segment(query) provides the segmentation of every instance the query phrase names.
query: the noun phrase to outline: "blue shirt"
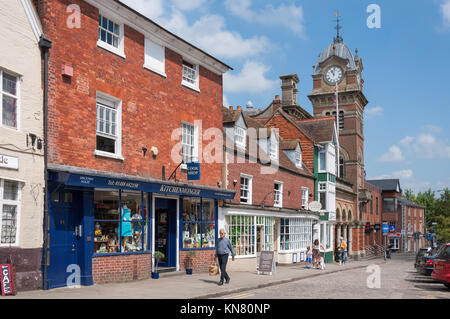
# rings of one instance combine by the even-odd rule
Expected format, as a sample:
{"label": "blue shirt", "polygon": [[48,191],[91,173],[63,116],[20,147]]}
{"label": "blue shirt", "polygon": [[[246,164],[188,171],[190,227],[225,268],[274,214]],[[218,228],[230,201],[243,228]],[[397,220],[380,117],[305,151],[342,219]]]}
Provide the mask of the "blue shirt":
{"label": "blue shirt", "polygon": [[220,236],[216,244],[216,256],[219,255],[228,254],[231,252],[233,258],[235,255],[233,248],[229,239],[225,237],[224,238],[220,238]]}

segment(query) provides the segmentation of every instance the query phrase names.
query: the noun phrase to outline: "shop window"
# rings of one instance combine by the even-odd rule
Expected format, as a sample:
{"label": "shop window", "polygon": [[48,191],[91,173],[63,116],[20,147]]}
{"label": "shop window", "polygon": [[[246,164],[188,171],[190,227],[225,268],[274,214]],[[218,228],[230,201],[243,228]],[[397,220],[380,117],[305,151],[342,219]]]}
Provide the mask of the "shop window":
{"label": "shop window", "polygon": [[280,223],[280,250],[285,251],[296,251],[305,249],[311,244],[312,236],[312,222],[310,219],[300,218],[281,218]]}
{"label": "shop window", "polygon": [[0,180],[0,204],[1,218],[0,222],[1,226],[1,244],[17,244],[17,228],[18,212],[20,205],[20,195],[19,182],[4,180]]}
{"label": "shop window", "polygon": [[234,250],[237,256],[255,256],[255,221],[254,216],[226,216],[227,227],[227,231]]}
{"label": "shop window", "polygon": [[17,129],[18,117],[18,81],[17,77],[11,75],[4,72],[0,71],[1,86],[0,87],[0,114],[1,124],[7,127],[13,128]]}
{"label": "shop window", "polygon": [[[260,249],[266,251],[273,251],[274,249],[274,242],[273,235],[274,221],[273,217],[265,216],[256,216],[256,220],[257,230],[259,230],[259,234],[257,234],[257,244],[259,238],[260,247]],[[260,227],[257,226],[262,226]]]}
{"label": "shop window", "polygon": [[215,214],[214,201],[205,198],[202,202],[199,198],[183,198],[183,248],[211,248],[215,247]]}
{"label": "shop window", "polygon": [[112,190],[108,191],[96,191],[94,194],[94,216],[95,222],[94,253],[100,254],[105,253],[119,253],[144,251],[147,247],[147,242],[146,237],[148,226],[148,222],[146,206],[147,200],[147,195],[139,192],[134,192]]}

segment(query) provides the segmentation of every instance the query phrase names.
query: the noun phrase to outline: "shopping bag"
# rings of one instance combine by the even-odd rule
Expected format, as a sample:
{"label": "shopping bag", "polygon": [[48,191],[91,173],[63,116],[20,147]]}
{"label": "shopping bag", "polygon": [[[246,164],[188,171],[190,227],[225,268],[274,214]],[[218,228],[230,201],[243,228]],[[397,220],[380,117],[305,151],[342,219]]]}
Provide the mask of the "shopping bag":
{"label": "shopping bag", "polygon": [[214,276],[219,275],[219,268],[217,264],[211,264],[209,267],[209,274],[210,276]]}

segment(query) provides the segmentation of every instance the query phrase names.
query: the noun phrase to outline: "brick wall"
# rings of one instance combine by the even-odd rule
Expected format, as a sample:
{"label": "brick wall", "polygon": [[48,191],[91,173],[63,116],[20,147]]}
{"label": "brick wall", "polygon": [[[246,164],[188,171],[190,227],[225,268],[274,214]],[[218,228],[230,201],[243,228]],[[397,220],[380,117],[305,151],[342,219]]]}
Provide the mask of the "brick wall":
{"label": "brick wall", "polygon": [[151,254],[136,254],[134,255],[102,256],[92,258],[92,272],[94,284],[101,284],[117,282],[125,282],[135,280],[141,280],[150,278],[151,268]]}
{"label": "brick wall", "polygon": [[[313,177],[309,178],[305,177],[280,169],[275,174],[261,174],[260,170],[262,165],[258,163],[249,163],[247,159],[245,163],[237,163],[236,155],[234,156],[234,164],[228,164],[228,189],[237,191],[235,197],[231,202],[235,204],[240,204],[240,173],[253,176],[252,183],[252,205],[261,205],[263,202],[265,207],[270,207],[274,205],[274,181],[283,182],[282,204],[283,208],[301,209],[302,197],[302,187],[307,187],[312,197],[308,197],[308,203],[314,199],[314,181]],[[232,154],[227,153],[227,156],[231,158],[229,162],[231,162],[233,158]],[[236,186],[233,185],[233,180],[237,180]]]}
{"label": "brick wall", "polygon": [[[194,252],[196,252],[196,256],[192,258],[192,268],[194,272],[208,272],[209,270],[209,266],[213,263],[214,259],[215,251],[214,249],[212,250],[198,250]],[[180,251],[180,266],[181,270],[185,270],[188,263],[186,262],[187,260],[187,252],[189,251],[182,251],[184,250]]]}
{"label": "brick wall", "polygon": [[[144,35],[125,24],[124,31],[124,58],[97,46],[98,34],[98,9],[81,0],[47,0],[45,7],[45,34],[52,42],[52,48],[50,52],[49,107],[49,126],[48,131],[49,163],[59,164],[146,177],[161,178],[162,165],[166,170],[166,177],[171,174],[177,165],[171,158],[172,148],[181,140],[171,141],[172,130],[181,128],[181,121],[192,123],[196,120],[202,120],[203,133],[207,128],[222,128],[222,77],[200,66],[199,71],[199,93],[181,85],[183,56],[166,48],[165,59],[166,78],[144,68]],[[96,90],[122,100],[122,154],[125,160],[118,160],[93,155],[96,145]],[[216,186],[221,177],[221,163],[208,164],[201,163],[201,180],[197,184]],[[67,6],[72,3],[81,6],[81,29],[69,29],[65,23],[69,15],[66,11]],[[73,67],[74,74],[72,78],[64,79],[60,71],[63,64]],[[148,153],[144,158],[142,150],[143,145],[149,150],[153,145],[159,149],[159,155],[154,158]],[[186,180],[186,173],[178,171],[177,179]]]}
{"label": "brick wall", "polygon": [[283,115],[277,114],[264,126],[269,127],[275,127],[279,129],[279,134],[281,138],[285,140],[300,139],[300,143],[302,150],[302,160],[305,164],[308,169],[312,172],[314,171],[314,143],[307,137],[299,131],[297,127],[296,127],[282,116]]}

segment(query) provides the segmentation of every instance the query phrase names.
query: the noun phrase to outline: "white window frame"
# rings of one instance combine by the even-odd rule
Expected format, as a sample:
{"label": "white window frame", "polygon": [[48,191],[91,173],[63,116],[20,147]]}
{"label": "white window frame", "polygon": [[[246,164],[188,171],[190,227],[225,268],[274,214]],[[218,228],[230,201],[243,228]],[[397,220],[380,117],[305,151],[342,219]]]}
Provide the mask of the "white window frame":
{"label": "white window frame", "polygon": [[[274,207],[277,207],[282,208],[283,206],[283,182],[278,181],[274,181]],[[279,185],[279,189],[277,190],[275,189],[275,185]],[[276,195],[278,192],[278,203],[276,200]]]}
{"label": "white window frame", "polygon": [[296,149],[295,150],[295,154],[294,152],[295,158],[295,164],[297,168],[302,168],[302,153],[301,149],[298,144]]}
{"label": "white window frame", "polygon": [[[318,152],[318,171],[319,173],[323,173],[327,172],[327,151],[325,150]],[[325,157],[324,159],[325,165],[325,170],[321,169],[322,163],[321,157],[322,153]]]}
{"label": "white window frame", "polygon": [[95,146],[95,150],[94,154],[97,156],[107,157],[122,160],[124,160],[122,153],[122,101],[116,98],[102,92],[96,91],[96,135],[107,137],[112,139],[112,135],[107,135],[102,133],[98,131],[98,127],[97,123],[98,119],[97,108],[98,103],[109,106],[116,109],[116,126],[115,149],[115,153],[111,153],[99,150],[96,149],[97,145]]}
{"label": "white window frame", "polygon": [[302,209],[308,210],[308,204],[309,188],[305,187],[302,187]]}
{"label": "white window frame", "polygon": [[252,203],[252,184],[253,176],[245,174],[240,174],[240,178],[248,179],[248,195],[247,202],[245,202],[241,201],[241,197],[242,198],[240,193],[241,191],[242,185],[241,181],[239,181],[240,183],[240,191],[239,189],[240,203],[242,204],[251,205]]}
{"label": "white window frame", "polygon": [[[10,72],[0,69],[0,127],[10,129],[16,131],[20,131],[20,89],[21,77],[18,75],[12,72]],[[15,127],[9,126],[3,124],[3,95],[16,99],[16,125]],[[3,92],[3,75],[4,73],[8,74],[8,75],[16,78],[16,94],[15,96],[7,92]]]}
{"label": "white window frame", "polygon": [[[165,46],[146,37],[145,40],[145,46],[144,63],[143,67],[164,77],[168,77],[167,76],[165,72]],[[163,67],[159,68],[153,64],[152,66],[152,59],[154,59],[155,58],[151,55],[152,53],[152,48],[156,48],[157,46],[162,48],[162,66]]]}
{"label": "white window frame", "polygon": [[[190,162],[198,162],[199,158],[198,154],[199,152],[198,130],[198,126],[194,124],[183,121],[182,120],[181,131],[181,158],[183,161],[183,146],[186,146],[192,149],[192,153],[191,155],[187,154],[188,158],[190,155]],[[192,135],[193,143],[194,144],[189,144],[182,141],[187,139],[183,139],[183,138],[185,130],[184,131],[183,127],[187,127],[192,128],[193,136]],[[187,169],[187,164],[188,162],[181,164],[181,169]]]}
{"label": "white window frame", "polygon": [[[301,250],[306,250],[307,246],[311,246],[312,238],[312,220],[307,218],[281,218],[289,220],[289,224],[287,227],[286,224],[283,227],[280,219],[278,232],[279,234],[279,252],[288,253],[297,252]],[[285,235],[289,235],[288,250],[284,244],[286,239]],[[288,232],[285,232],[282,228],[288,229]]]}
{"label": "white window frame", "polygon": [[[236,241],[236,245],[233,246],[237,258],[248,257],[255,257],[257,249],[256,244],[256,216],[244,215],[225,215],[226,230],[227,234],[230,241],[233,245],[233,241]],[[240,235],[233,235],[233,227],[235,230],[240,229]],[[233,225],[233,219],[235,219],[235,223]]]}
{"label": "white window frame", "polygon": [[[200,92],[199,85],[199,65],[187,59],[183,58],[182,67],[182,80],[181,84],[184,86],[194,90],[198,92]],[[195,75],[195,80],[190,80],[194,82],[195,83],[192,83],[184,79],[186,78],[184,74],[185,73],[185,69],[192,72],[193,71]],[[184,64],[184,62],[188,63],[194,66],[194,68],[192,68]]]}
{"label": "white window frame", "polygon": [[[326,211],[328,206],[328,183],[326,182],[319,182],[318,185],[318,200],[321,204],[321,194],[324,193],[325,193],[325,207],[322,207],[321,211]],[[325,184],[325,189],[321,189],[321,186],[324,186]]]}
{"label": "white window frame", "polygon": [[[101,16],[111,21],[119,26],[119,32],[118,47],[113,46],[106,42],[101,40],[100,32],[99,31],[100,25],[97,23],[98,30],[97,31],[98,35],[97,46],[109,51],[123,58],[126,58],[124,51],[124,23],[121,22],[120,19],[113,17],[110,13],[106,13],[101,10],[99,12],[99,17]],[[109,32],[110,34],[110,31],[106,31]]]}
{"label": "white window frame", "polygon": [[[234,138],[236,146],[245,149],[246,147],[246,130],[243,128],[235,125]],[[242,141],[238,141],[237,137],[239,137],[240,140],[242,140]],[[237,134],[240,133],[242,134]]]}
{"label": "white window frame", "polygon": [[[19,246],[19,241],[20,221],[22,196],[22,192],[23,182],[12,179],[6,179],[0,178],[0,247],[10,247],[8,246],[14,247]],[[3,223],[3,205],[13,205],[17,207],[16,214],[16,224],[15,243],[6,243],[2,244],[1,242]],[[3,199],[4,195],[4,184],[5,180],[8,181],[17,183],[18,189],[17,200],[7,200]]]}

